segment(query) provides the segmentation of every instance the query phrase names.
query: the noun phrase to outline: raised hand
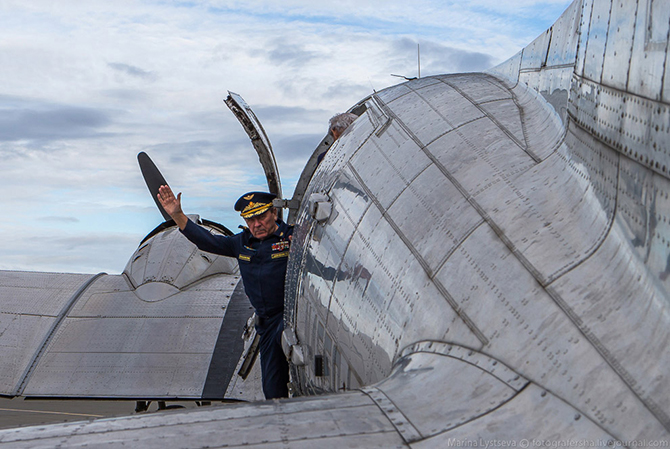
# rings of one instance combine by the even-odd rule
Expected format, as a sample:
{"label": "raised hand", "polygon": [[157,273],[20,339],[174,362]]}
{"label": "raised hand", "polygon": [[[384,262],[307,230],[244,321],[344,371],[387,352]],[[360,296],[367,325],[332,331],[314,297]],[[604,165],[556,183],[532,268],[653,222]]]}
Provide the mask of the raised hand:
{"label": "raised hand", "polygon": [[163,185],[159,187],[159,192],[157,197],[164,210],[168,213],[181,229],[185,227],[188,219],[183,212],[181,206],[181,192],[175,197],[171,189],[168,185]]}

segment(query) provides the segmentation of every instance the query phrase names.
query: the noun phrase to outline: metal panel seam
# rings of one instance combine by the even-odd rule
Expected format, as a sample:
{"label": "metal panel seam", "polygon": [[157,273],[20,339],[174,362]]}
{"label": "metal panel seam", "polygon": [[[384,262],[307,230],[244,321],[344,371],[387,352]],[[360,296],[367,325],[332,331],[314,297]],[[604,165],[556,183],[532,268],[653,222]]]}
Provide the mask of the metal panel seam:
{"label": "metal panel seam", "polygon": [[[217,272],[195,280],[192,282],[183,286],[183,287],[179,289],[181,293],[182,292],[186,291],[192,288],[213,278],[224,276],[224,277],[229,276],[233,276],[236,280],[241,277],[239,273],[235,274],[236,273],[227,273]],[[226,256],[219,256],[222,257],[228,257]]]}
{"label": "metal panel seam", "polygon": [[29,380],[47,347],[53,338],[56,332],[67,315],[74,306],[77,301],[88,288],[98,279],[107,273],[101,272],[91,277],[83,284],[79,288],[63,308],[56,319],[39,348],[33,356],[31,360],[15,390],[14,396],[18,396],[22,394]]}
{"label": "metal panel seam", "polygon": [[[418,143],[425,154],[455,187],[480,215],[496,234],[510,251],[542,286],[546,285],[546,280],[543,276],[516,247],[478,202],[468,192],[455,177],[420,141],[407,126],[407,125],[394,114],[392,110],[388,109],[389,114],[393,115],[396,121],[412,140]],[[456,127],[455,131],[460,135],[467,144],[474,148],[474,146]],[[389,107],[382,103],[385,108]]]}
{"label": "metal panel seam", "polygon": [[[586,72],[586,61],[588,52],[589,42],[589,38],[591,31],[591,26],[594,6],[594,2],[591,2],[591,10],[589,13],[589,23],[587,24],[588,28],[586,32],[587,36],[584,38],[585,46],[583,57],[584,59],[582,63],[582,73],[578,76],[584,77]],[[582,2],[582,8],[580,20],[580,28],[579,26],[580,39],[578,40],[576,58],[576,66],[580,65],[579,64],[579,59],[580,55],[579,50],[579,46],[582,41],[581,37],[582,31],[582,26],[584,18],[584,7],[586,3]]]}
{"label": "metal panel seam", "polygon": [[[542,159],[538,157],[535,153],[526,146],[525,146],[504,126],[492,115],[482,108],[482,107],[463,91],[455,85],[451,84],[444,80],[440,79],[441,81],[449,86],[456,91],[478,109],[502,131],[514,143],[530,157],[534,162],[538,163],[542,162]],[[512,99],[517,106],[519,104],[515,101],[515,96],[512,94]]]}
{"label": "metal panel seam", "polygon": [[[449,171],[426,148],[424,151],[433,162],[440,170],[460,192],[491,228],[510,251],[532,275],[536,279],[540,285],[546,285],[546,279],[519,250],[509,238],[505,234],[501,228],[497,225],[493,219],[484,209],[467,191]],[[465,137],[461,135],[467,144],[472,145]]]}
{"label": "metal panel seam", "polygon": [[670,43],[670,25],[669,25],[667,34],[666,39],[666,49],[663,64],[662,74],[661,78],[660,101],[662,102],[664,101],[668,103],[669,99],[663,98],[663,93],[665,89],[665,78],[666,80],[665,74],[667,69],[668,53],[667,48],[667,43]]}
{"label": "metal panel seam", "polygon": [[[385,113],[384,109],[380,107],[377,97],[373,95],[371,98],[372,103],[379,107],[380,111],[387,119],[384,123],[373,123],[374,128],[374,132],[377,137],[380,137],[392,123],[393,117]],[[369,117],[372,115],[368,115]]]}
{"label": "metal panel seam", "polygon": [[[363,219],[366,215],[372,204],[368,204],[368,205],[364,210],[357,222],[354,222],[344,208],[341,208],[347,217],[354,225],[354,232],[352,232],[344,248],[343,252],[343,256],[340,261],[338,265],[336,273],[340,274],[342,266],[344,262],[344,256],[348,251],[351,244],[354,238]],[[330,293],[331,295],[331,302],[334,292],[335,282],[333,282]],[[352,170],[359,180],[357,174],[351,165],[350,161],[346,163]],[[363,188],[367,191],[366,187],[363,184]],[[330,310],[330,300],[328,309]],[[337,198],[334,199],[337,201]]]}
{"label": "metal panel seam", "polygon": [[[183,264],[177,273],[172,278],[170,283],[178,288],[176,284],[177,279],[179,279],[181,275],[192,260],[196,257],[199,252],[198,248],[196,246],[192,246],[192,251],[190,255]],[[205,259],[210,263],[209,269],[213,265],[213,261],[210,262],[209,259]],[[174,244],[174,239],[171,243]],[[211,234],[211,230],[210,231]]]}
{"label": "metal panel seam", "polygon": [[434,277],[436,273],[433,272],[427,263],[398,226],[388,214],[381,204],[364,183],[360,176],[351,165],[350,168],[356,178],[373,202],[387,222],[394,230],[408,249],[419,263],[438,290],[443,296],[452,308],[485,347],[490,342],[483,333],[449,293],[439,280]]}
{"label": "metal panel seam", "polygon": [[456,128],[452,128],[445,132],[440,134],[430,141],[425,144],[425,148],[431,145],[438,140],[447,135],[458,130],[463,127],[470,124],[480,120],[484,120],[487,116],[480,116],[462,123]]}
{"label": "metal panel seam", "polygon": [[[352,219],[344,208],[341,208],[347,218],[354,226],[354,230],[348,240],[343,251],[343,255],[346,254],[356,234],[358,227],[372,204],[369,204],[361,215],[357,222]],[[334,281],[330,288],[328,304],[327,310],[330,311],[333,298],[336,281]],[[303,271],[306,263],[305,253],[307,253],[308,245],[304,246],[302,263]],[[342,265],[344,262],[344,256],[340,260],[336,270],[337,275],[341,272]],[[315,227],[320,225],[318,223],[314,222],[308,236],[310,239],[313,234]],[[327,327],[330,315],[329,313],[325,318],[321,317]],[[298,292],[303,280],[301,277],[297,290]],[[350,160],[346,164],[353,170]],[[336,197],[334,201],[338,201]]]}
{"label": "metal panel seam", "polygon": [[[577,410],[584,416],[605,432],[608,432],[600,423],[596,422],[589,418],[589,414],[579,409],[555,392],[545,387],[526,378],[508,366],[503,362],[490,355],[462,345],[453,343],[439,342],[425,340],[417,342],[403,349],[398,357],[395,359],[394,364],[402,358],[413,354],[420,353],[438,354],[447,357],[453,358],[487,372],[494,377],[516,391],[516,394],[497,407],[480,416],[480,417],[492,412],[513,399],[531,385],[539,387],[551,394],[561,401],[569,405]],[[481,356],[486,357],[494,361],[505,369],[517,376],[514,380],[524,383],[520,387],[516,387],[507,380],[503,379],[479,364],[475,363],[464,357],[460,357],[451,353],[451,350],[443,351],[443,347],[464,349],[477,352]]]}
{"label": "metal panel seam", "polygon": [[[400,359],[418,353],[434,354],[458,360],[486,372],[511,388],[518,392],[527,386],[531,381],[514,370],[504,363],[493,356],[485,353],[473,348],[456,343],[451,343],[440,341],[422,340],[405,347],[394,361],[394,365],[398,363]],[[495,365],[499,365],[506,372],[513,373],[516,377],[511,381],[517,381],[523,385],[516,385],[478,364],[480,360],[472,361],[478,356],[487,358],[493,361]],[[467,351],[466,357],[457,355],[451,351],[455,348]],[[472,358],[473,353],[478,355]]]}
{"label": "metal panel seam", "polygon": [[411,422],[407,417],[387,395],[383,391],[376,387],[368,387],[360,390],[370,398],[394,427],[403,440],[407,443],[416,442],[424,438],[417,428]]}
{"label": "metal panel seam", "polygon": [[438,264],[435,271],[436,273],[440,271],[449,258],[468,240],[471,235],[475,233],[481,226],[485,224],[484,218],[480,222],[475,225],[469,230],[465,232],[460,240],[451,250],[446,253],[444,257]]}
{"label": "metal panel seam", "polygon": [[136,288],[139,287],[135,285],[133,281],[131,276],[130,276],[124,271],[121,275],[126,282],[132,290],[138,289]]}
{"label": "metal panel seam", "polygon": [[[528,68],[519,70],[520,73],[539,73],[548,71],[553,70],[558,70],[573,67],[575,67],[576,63],[566,63],[564,64],[560,64],[548,66],[544,66],[540,68]],[[515,85],[512,89],[513,89],[517,86]]]}
{"label": "metal panel seam", "polygon": [[[161,261],[160,266],[155,275],[163,274],[164,276],[166,271],[166,266],[171,263],[170,257],[163,257]],[[170,239],[167,244],[167,248],[165,248],[165,254],[166,256],[172,253],[175,243],[174,239]],[[162,281],[163,279],[156,277],[155,281]],[[164,239],[166,236],[166,234],[162,234],[161,237]],[[176,276],[173,280],[176,280]],[[147,263],[147,268],[149,265]],[[153,249],[153,244],[152,247]]]}
{"label": "metal panel seam", "polygon": [[[613,2],[610,2],[609,16],[607,22],[607,29],[606,34],[604,40],[602,60],[600,70],[600,79],[597,83],[604,85],[603,81],[604,73],[605,58],[607,53],[607,49],[609,38],[610,30],[612,15]],[[594,21],[593,16],[591,16],[591,21]]]}
{"label": "metal panel seam", "polygon": [[544,59],[541,64],[541,68],[542,68],[546,67],[551,47],[552,40],[554,32],[554,26],[557,24],[553,24],[549,29],[549,38],[546,47],[546,51],[544,57]]}
{"label": "metal panel seam", "polygon": [[[567,113],[574,123],[599,142],[611,149],[617,153],[626,157],[632,161],[649,169],[655,173],[667,179],[670,179],[666,170],[662,167],[656,167],[655,164],[643,164],[642,160],[632,156],[634,150],[627,151],[628,147],[623,145],[618,141],[611,139],[609,143],[604,139],[602,134],[596,129],[590,129],[582,124],[578,117],[568,109]],[[632,98],[640,101],[658,105],[666,105],[666,103],[646,97],[630,92],[624,91],[618,88],[602,83],[600,83],[584,76],[574,75],[582,84],[590,84],[597,85],[597,89],[613,91],[625,98]],[[611,145],[616,143],[616,147]]]}
{"label": "metal panel seam", "polygon": [[[458,424],[451,428],[438,433],[434,435],[430,435],[424,438],[431,438],[444,433],[453,431],[453,430],[470,423],[498,410],[500,408],[504,406],[523,392],[531,385],[531,382],[527,382],[521,389],[515,391],[515,393],[505,401],[492,409],[480,415],[476,416],[471,419]],[[395,427],[396,423],[387,414],[380,404],[378,404],[373,396],[365,390],[376,390],[383,394],[385,398],[388,398],[383,392],[377,388],[369,388],[361,391],[368,394]],[[393,406],[393,411],[395,411],[404,417],[404,414],[389,400]],[[419,441],[418,440],[404,440],[409,443]],[[411,426],[411,422],[408,419],[407,424]],[[404,435],[398,430],[401,436],[405,439]],[[403,421],[403,427],[406,425]],[[413,429],[417,429],[412,426]]]}
{"label": "metal panel seam", "polygon": [[[520,110],[522,130],[527,148],[529,148],[528,141],[528,135],[526,125],[524,118],[524,113],[523,109],[518,102],[517,97],[514,92],[514,88],[509,88],[505,86],[503,82],[499,82],[495,85],[500,85],[500,87],[508,91],[512,97],[515,104]],[[568,126],[563,126],[563,132],[557,143],[555,145],[547,154],[544,160],[548,159],[552,155],[557,151],[564,142],[567,135],[568,130]],[[566,64],[564,68],[571,67],[575,68],[575,64]],[[497,77],[487,74],[488,77],[500,81]],[[491,80],[487,79],[487,81],[492,83]],[[530,86],[526,88],[531,89]]]}
{"label": "metal panel seam", "polygon": [[533,383],[529,382],[526,384],[514,394],[505,401],[501,403],[497,406],[490,410],[486,412],[467,421],[465,421],[441,433],[451,432],[452,431],[466,425],[487,415],[495,412],[499,409],[506,405],[526,390]]}
{"label": "metal panel seam", "polygon": [[[421,149],[425,151],[425,146],[423,143],[409,128],[380,98],[375,95],[374,96],[376,99],[378,104],[389,116],[393,117],[399,125],[407,134]],[[453,125],[445,119],[446,122],[453,127]]]}
{"label": "metal panel seam", "polygon": [[[612,217],[609,223],[609,228],[598,245],[594,246],[593,251],[580,262],[553,279],[545,286],[545,290],[553,300],[561,309],[582,334],[603,358],[606,362],[630,389],[633,393],[658,420],[666,429],[670,430],[670,418],[651,398],[643,399],[637,392],[635,386],[635,380],[611,354],[595,335],[585,326],[583,322],[579,317],[550,284],[554,282],[580,265],[594,254],[595,254],[610,233],[615,220],[618,207],[620,168],[620,163],[617,166],[617,185]],[[619,156],[617,161],[620,161],[621,154],[612,149]],[[600,142],[604,145],[611,148],[603,142]],[[579,124],[575,122],[575,126],[579,126]]]}
{"label": "metal panel seam", "polygon": [[[495,222],[484,209],[467,191],[460,183],[438,159],[429,151],[403,122],[390,110],[388,112],[393,115],[397,122],[414,141],[420,144],[423,151],[436,166],[457,189],[480,215],[496,234],[503,243],[524,267],[536,280],[544,288],[549,282],[516,247],[512,241],[508,238],[500,227]],[[469,145],[473,146],[468,139],[459,132],[458,128],[454,129],[464,140]],[[614,220],[614,215],[612,221]]]}
{"label": "metal panel seam", "polygon": [[572,309],[552,287],[544,288],[554,301],[564,312],[582,334],[602,357],[605,361],[629,388],[632,392],[657,420],[662,424],[665,429],[670,431],[670,416],[666,413],[650,398],[642,398],[635,387],[636,381],[611,353],[607,349],[593,333],[589,329]]}
{"label": "metal panel seam", "polygon": [[372,142],[376,147],[383,158],[397,175],[401,179],[406,183],[406,186],[401,190],[398,193],[389,203],[389,208],[391,207],[407,188],[409,188],[414,180],[415,180],[429,168],[430,164],[428,165],[422,170],[415,174],[412,179],[404,179],[402,172],[397,169],[393,164],[393,163],[388,157],[382,150],[380,146],[376,142]]}
{"label": "metal panel seam", "polygon": [[[575,31],[578,35],[575,52],[575,63],[574,65],[575,69],[572,73],[577,74],[577,71],[579,64],[580,46],[582,41],[581,37],[582,31],[582,26],[584,19],[584,14],[585,4],[583,0],[580,0],[581,2],[579,21],[578,29]],[[593,6],[591,3],[591,9]],[[590,29],[590,23],[589,26]],[[583,76],[583,70],[582,73]]]}
{"label": "metal panel seam", "polygon": [[525,47],[521,50],[519,58],[520,56],[519,68],[516,75],[516,82],[512,88],[512,89],[516,88],[519,84],[520,83],[521,63],[523,60],[524,53],[526,49]]}
{"label": "metal panel seam", "polygon": [[[523,108],[520,104],[516,95],[512,95],[513,102],[519,110],[520,120],[525,147],[530,154],[535,154],[530,150],[530,146],[528,142],[528,132],[526,124],[526,116],[525,112]],[[553,154],[553,151],[550,153],[548,154]]]}
{"label": "metal panel seam", "polygon": [[[615,221],[618,202],[620,170],[620,154],[617,158],[617,176],[616,191],[612,210],[612,214],[608,221],[608,225],[598,237],[593,245],[580,260],[571,265],[570,263],[556,270],[554,274],[546,279],[543,287],[547,288],[558,279],[578,267],[596,253],[601,246],[602,246],[609,235]],[[615,150],[613,152],[618,154]]]}
{"label": "metal panel seam", "polygon": [[[626,91],[629,91],[630,74],[632,65],[632,59],[634,50],[635,38],[637,26],[637,20],[639,9],[639,2],[636,3],[635,15],[633,19],[633,26],[632,37],[630,40],[630,51],[628,61],[628,67],[626,75],[626,80],[625,84],[626,88]],[[666,58],[667,56],[667,50],[666,52]]]}

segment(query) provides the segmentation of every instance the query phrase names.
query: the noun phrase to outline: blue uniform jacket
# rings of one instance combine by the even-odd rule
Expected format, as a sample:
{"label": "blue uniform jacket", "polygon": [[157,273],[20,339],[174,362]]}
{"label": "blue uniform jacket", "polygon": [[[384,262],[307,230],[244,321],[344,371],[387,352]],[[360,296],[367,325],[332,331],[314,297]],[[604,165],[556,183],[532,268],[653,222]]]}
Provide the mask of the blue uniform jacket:
{"label": "blue uniform jacket", "polygon": [[289,236],[293,233],[293,228],[282,221],[277,222],[278,228],[275,233],[263,240],[256,239],[247,228],[241,233],[229,237],[213,234],[189,220],[182,233],[201,250],[212,253],[237,258],[246,293],[259,318],[266,319],[283,313],[285,276],[290,245]]}

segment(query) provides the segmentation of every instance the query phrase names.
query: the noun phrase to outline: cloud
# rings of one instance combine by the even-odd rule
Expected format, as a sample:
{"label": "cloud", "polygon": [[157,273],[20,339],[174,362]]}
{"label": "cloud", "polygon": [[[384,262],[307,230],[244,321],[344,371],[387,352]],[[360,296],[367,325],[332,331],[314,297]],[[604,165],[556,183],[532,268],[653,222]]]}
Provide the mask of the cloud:
{"label": "cloud", "polygon": [[3,245],[3,258],[0,262],[0,269],[7,269],[32,270],[55,272],[91,273],[106,272],[112,274],[121,272],[141,239],[134,235],[119,233],[112,233],[98,234],[93,232],[77,233],[67,233],[61,236],[39,235],[30,236],[23,234],[17,234],[23,238]]}
{"label": "cloud", "polygon": [[417,45],[418,43],[421,60],[421,72],[422,76],[446,73],[477,72],[485,70],[493,66],[494,60],[492,56],[484,53],[464,50],[425,40],[416,41],[408,38],[404,38],[395,42],[393,46],[395,52],[399,55],[404,55],[404,60],[408,67],[403,76],[416,76],[417,70]]}
{"label": "cloud", "polygon": [[323,134],[303,134],[293,135],[280,139],[276,143],[275,150],[277,158],[293,160],[307,160],[312,154],[325,135],[325,130]]}
{"label": "cloud", "polygon": [[255,115],[260,119],[264,125],[270,123],[280,124],[290,122],[300,121],[304,122],[306,118],[318,114],[324,113],[326,111],[321,110],[295,106],[269,105],[263,105],[253,108]]}
{"label": "cloud", "polygon": [[0,98],[0,141],[8,141],[42,139],[48,140],[93,137],[100,134],[100,130],[112,122],[112,114],[108,111],[87,107],[76,106],[11,98],[10,104],[5,106],[3,98]]}
{"label": "cloud", "polygon": [[[248,136],[222,102],[228,89],[239,92],[256,113],[274,146],[286,196],[309,156],[325,134],[329,117],[345,110],[372,92],[398,82],[390,73],[412,76],[416,71],[416,42],[421,43],[422,75],[485,69],[514,54],[553,23],[570,0],[520,0],[521,5],[490,0],[467,2],[421,0],[380,2],[369,0],[342,0],[337,6],[305,0],[261,0],[246,3],[221,0],[197,0],[186,2],[140,1],[117,3],[94,0],[83,2],[66,1],[56,7],[49,0],[9,1],[0,5],[0,159],[3,171],[0,195],[3,207],[13,213],[0,218],[0,262],[3,268],[52,269],[71,271],[120,271],[141,238],[160,221],[137,167],[136,153],[147,151],[169,181],[183,190],[189,210],[235,229],[240,217],[231,207],[244,191],[263,188],[263,173]],[[94,260],[101,255],[107,259],[102,265]]]}
{"label": "cloud", "polygon": [[80,221],[80,220],[75,217],[67,216],[68,217],[62,216],[48,216],[46,217],[40,217],[39,219],[40,221],[51,222],[72,223],[76,223]]}
{"label": "cloud", "polygon": [[270,63],[297,68],[303,67],[321,56],[318,52],[311,50],[307,50],[305,46],[301,44],[292,44],[284,39],[279,42],[273,43],[269,49],[265,52]]}
{"label": "cloud", "polygon": [[123,73],[132,77],[138,78],[146,80],[153,81],[157,79],[157,76],[153,73],[128,64],[118,63],[108,63],[108,66],[116,71]]}
{"label": "cloud", "polygon": [[[374,88],[374,86],[348,82],[337,82],[328,86],[323,95],[323,99],[330,98],[357,98],[362,99],[371,93]],[[334,115],[338,112],[344,112],[343,110],[341,111],[329,111],[329,114]]]}
{"label": "cloud", "polygon": [[[229,141],[224,142],[218,141],[219,142],[204,140],[195,140],[193,141],[162,143],[145,147],[144,150],[150,156],[155,155],[166,162],[163,163],[174,165],[181,165],[185,164],[192,165],[206,161],[209,166],[217,166],[221,164],[230,164],[238,158],[239,152],[236,145],[230,145]],[[239,139],[238,143],[243,144],[245,140]],[[224,151],[226,144],[229,147]],[[246,152],[242,152],[244,157]]]}
{"label": "cloud", "polygon": [[150,96],[146,90],[134,89],[126,89],[118,88],[116,89],[107,89],[99,91],[103,95],[126,103],[131,102],[140,102],[149,100]]}

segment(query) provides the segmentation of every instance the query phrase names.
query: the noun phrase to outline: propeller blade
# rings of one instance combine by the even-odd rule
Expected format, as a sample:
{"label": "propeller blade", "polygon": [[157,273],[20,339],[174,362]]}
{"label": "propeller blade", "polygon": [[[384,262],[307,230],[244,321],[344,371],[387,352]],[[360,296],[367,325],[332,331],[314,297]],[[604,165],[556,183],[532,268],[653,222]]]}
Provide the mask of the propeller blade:
{"label": "propeller blade", "polygon": [[160,185],[167,185],[167,183],[162,175],[156,166],[150,158],[145,152],[140,152],[138,155],[138,160],[143,177],[152,197],[163,217],[165,221],[172,220],[170,216],[163,208],[159,202],[157,196]]}

